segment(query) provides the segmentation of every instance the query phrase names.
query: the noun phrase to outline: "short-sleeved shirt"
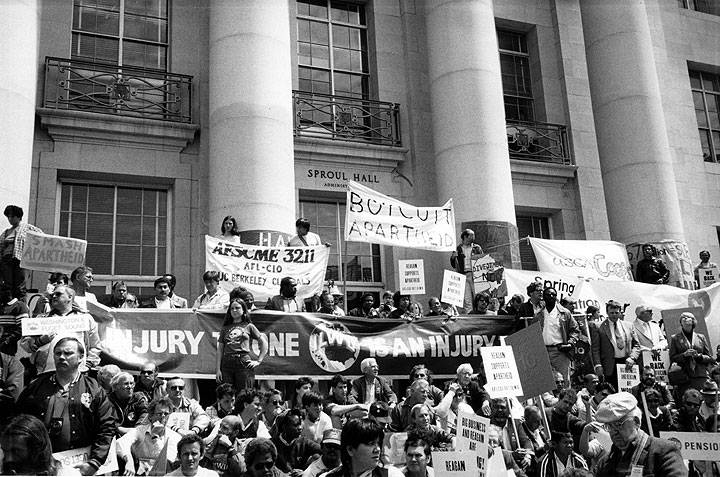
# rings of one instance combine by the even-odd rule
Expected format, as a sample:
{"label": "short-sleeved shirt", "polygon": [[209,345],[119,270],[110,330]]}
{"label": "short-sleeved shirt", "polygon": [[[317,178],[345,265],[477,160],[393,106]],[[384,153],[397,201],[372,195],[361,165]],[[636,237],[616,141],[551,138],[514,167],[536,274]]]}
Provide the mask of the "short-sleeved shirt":
{"label": "short-sleeved shirt", "polygon": [[224,354],[229,355],[250,354],[251,337],[260,340],[261,334],[255,325],[251,323],[241,323],[239,324],[232,324],[223,328],[220,335],[220,340],[225,346]]}

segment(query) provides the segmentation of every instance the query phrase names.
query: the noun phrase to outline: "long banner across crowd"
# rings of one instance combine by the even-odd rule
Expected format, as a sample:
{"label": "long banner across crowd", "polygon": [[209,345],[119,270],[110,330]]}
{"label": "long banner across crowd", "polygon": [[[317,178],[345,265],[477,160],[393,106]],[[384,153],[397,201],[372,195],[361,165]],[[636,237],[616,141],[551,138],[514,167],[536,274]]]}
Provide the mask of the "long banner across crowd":
{"label": "long banner across crowd", "polygon": [[[253,323],[268,337],[269,353],[256,372],[258,377],[329,376],[336,374],[360,375],[360,361],[368,357],[376,358],[384,376],[404,377],[417,362],[432,362],[433,371],[439,375],[454,375],[458,365],[465,362],[479,363],[481,347],[500,344],[500,336],[511,334],[515,323],[509,319],[467,317],[449,321],[438,318],[428,318],[409,323],[402,320],[371,320],[347,318],[326,319],[321,315],[304,313],[296,314],[263,311],[252,313]],[[182,310],[167,311],[114,309],[105,311],[93,306],[91,310],[98,320],[105,361],[114,363],[125,369],[135,369],[149,361],[155,362],[161,372],[193,377],[212,378],[216,372],[216,342],[225,313],[205,313]]]}

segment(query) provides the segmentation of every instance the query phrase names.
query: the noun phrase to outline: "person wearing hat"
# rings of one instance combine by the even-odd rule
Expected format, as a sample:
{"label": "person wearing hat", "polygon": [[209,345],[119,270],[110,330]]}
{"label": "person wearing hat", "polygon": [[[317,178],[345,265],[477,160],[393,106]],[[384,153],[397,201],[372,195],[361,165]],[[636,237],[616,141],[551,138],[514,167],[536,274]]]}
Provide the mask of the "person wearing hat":
{"label": "person wearing hat", "polygon": [[323,245],[329,247],[332,245],[328,242],[323,243],[319,235],[309,231],[310,229],[310,221],[302,217],[297,219],[295,223],[297,235],[294,236],[289,240],[287,245],[291,247],[303,247]]}
{"label": "person wearing hat", "polygon": [[550,448],[540,461],[539,466],[539,477],[557,477],[567,469],[575,468],[588,470],[588,466],[584,458],[579,454],[573,451],[574,440],[572,434],[568,432],[562,432],[552,431],[550,441]]}
{"label": "person wearing hat", "polygon": [[705,421],[712,418],[716,414],[720,415],[720,411],[716,406],[718,394],[718,385],[713,381],[707,379],[701,391],[703,401],[698,412],[701,418]]}
{"label": "person wearing hat", "polygon": [[668,477],[686,477],[688,473],[685,467],[678,447],[673,443],[667,440],[650,436],[640,429],[641,425],[642,413],[634,396],[626,392],[620,392],[609,396],[601,402],[596,413],[596,419],[608,429],[612,442],[610,453],[599,462],[597,474],[606,477],[638,475],[635,469],[642,468],[640,475],[650,475]]}
{"label": "person wearing hat", "polygon": [[668,343],[664,333],[656,322],[652,322],[653,311],[651,307],[644,305],[640,305],[635,308],[636,318],[633,325],[641,351],[650,351],[658,353],[668,348]]}
{"label": "person wearing hat", "polygon": [[340,460],[341,430],[332,428],[324,431],[322,436],[321,445],[321,457],[312,462],[302,474],[303,477],[315,477],[339,466],[341,462]]}
{"label": "person wearing hat", "polygon": [[673,417],[672,431],[679,432],[702,432],[704,427],[703,419],[699,415],[699,410],[703,402],[702,396],[698,390],[691,388],[684,392],[680,401],[680,405]]}
{"label": "person wearing hat", "polygon": [[707,378],[708,365],[714,362],[707,337],[695,331],[697,324],[697,320],[691,312],[685,312],[680,315],[681,330],[670,338],[669,356],[671,364],[677,363],[689,380],[677,383],[676,391],[679,395],[689,388],[701,389]]}
{"label": "person wearing hat", "polygon": [[376,401],[371,404],[369,408],[369,418],[373,419],[380,424],[383,430],[388,430],[391,422],[391,418],[390,416],[391,410],[389,406],[386,402],[382,401]]}
{"label": "person wearing hat", "polygon": [[596,374],[603,375],[616,389],[618,385],[618,378],[615,365],[620,364],[630,367],[637,363],[640,353],[640,347],[633,326],[623,320],[622,305],[616,301],[610,300],[606,305],[607,318],[599,327],[596,337],[592,342],[592,351]]}

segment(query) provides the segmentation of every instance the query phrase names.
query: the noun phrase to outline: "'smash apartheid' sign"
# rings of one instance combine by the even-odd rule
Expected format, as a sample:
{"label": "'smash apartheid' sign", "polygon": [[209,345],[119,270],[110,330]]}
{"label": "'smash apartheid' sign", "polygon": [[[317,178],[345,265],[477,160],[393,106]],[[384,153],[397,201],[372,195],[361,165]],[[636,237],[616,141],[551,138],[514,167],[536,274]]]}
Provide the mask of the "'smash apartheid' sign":
{"label": "'smash apartheid' sign", "polygon": [[417,207],[382,194],[350,180],[348,185],[344,240],[438,251],[452,251],[456,249],[454,209],[452,199],[440,207]]}
{"label": "'smash apartheid' sign", "polygon": [[20,266],[26,269],[53,272],[62,272],[69,273],[78,267],[84,265],[87,245],[87,241],[73,238],[51,235],[29,231],[27,234]]}

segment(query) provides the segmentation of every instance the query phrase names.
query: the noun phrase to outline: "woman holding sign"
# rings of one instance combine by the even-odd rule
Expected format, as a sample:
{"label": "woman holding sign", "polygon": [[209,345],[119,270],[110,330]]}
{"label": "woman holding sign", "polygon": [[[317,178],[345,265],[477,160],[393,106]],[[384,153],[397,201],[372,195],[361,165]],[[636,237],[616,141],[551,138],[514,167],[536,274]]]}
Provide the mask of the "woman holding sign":
{"label": "woman holding sign", "polygon": [[[266,339],[252,322],[245,301],[237,297],[229,305],[217,345],[217,352],[216,363],[217,367],[216,376],[218,382],[227,382],[232,384],[238,394],[242,389],[254,387],[255,381],[254,369],[261,364],[268,351],[268,344]],[[253,339],[259,342],[260,352],[257,360],[253,359],[250,354]]]}
{"label": "woman holding sign", "polygon": [[688,380],[684,382],[677,382],[676,395],[681,396],[684,391],[689,388],[701,390],[707,378],[707,367],[713,360],[707,337],[695,331],[697,324],[697,320],[691,312],[685,312],[680,315],[681,330],[670,338],[669,354],[671,363],[676,363],[682,368],[682,372],[687,376]]}

